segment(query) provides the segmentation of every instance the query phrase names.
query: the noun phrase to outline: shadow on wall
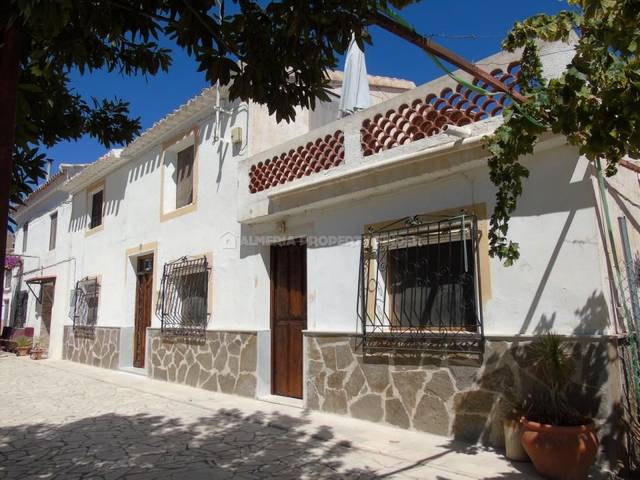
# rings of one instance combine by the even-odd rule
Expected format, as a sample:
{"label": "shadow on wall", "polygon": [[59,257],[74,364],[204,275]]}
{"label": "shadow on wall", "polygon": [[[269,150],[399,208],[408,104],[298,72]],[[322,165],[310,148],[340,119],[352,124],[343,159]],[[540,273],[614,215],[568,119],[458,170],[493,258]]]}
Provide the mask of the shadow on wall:
{"label": "shadow on wall", "polygon": [[[150,158],[134,161],[127,164],[109,175],[105,185],[104,206],[103,217],[118,216],[120,212],[120,208],[125,196],[126,190],[129,184],[132,184],[151,174],[159,168],[161,163],[161,155],[157,154]],[[73,195],[72,202],[72,207],[69,228],[70,233],[76,232],[87,229],[89,225],[89,215],[91,206],[89,196],[86,189]],[[148,202],[149,206],[156,207],[156,202]]]}
{"label": "shadow on wall", "polygon": [[[602,293],[593,292],[583,307],[575,312],[580,322],[571,334],[584,338],[567,340],[575,366],[574,378],[568,389],[568,399],[581,413],[595,419],[598,425],[603,460],[614,462],[623,458],[628,431],[623,415],[624,407],[620,402],[623,396],[618,396],[609,384],[610,374],[618,371],[620,360],[615,344],[605,338],[583,337],[587,335],[602,335],[606,333],[608,313],[607,304]],[[530,372],[532,363],[528,349],[529,341],[516,341],[512,342],[493,342],[483,362],[483,366],[477,375],[475,382],[477,389],[462,393],[454,402],[453,437],[459,440],[496,445],[496,440],[504,442],[501,430],[501,420],[507,415],[530,394],[539,390],[540,384]],[[553,330],[556,317],[555,312],[549,316],[544,314],[534,329],[535,337]],[[491,405],[482,412],[481,405]]]}

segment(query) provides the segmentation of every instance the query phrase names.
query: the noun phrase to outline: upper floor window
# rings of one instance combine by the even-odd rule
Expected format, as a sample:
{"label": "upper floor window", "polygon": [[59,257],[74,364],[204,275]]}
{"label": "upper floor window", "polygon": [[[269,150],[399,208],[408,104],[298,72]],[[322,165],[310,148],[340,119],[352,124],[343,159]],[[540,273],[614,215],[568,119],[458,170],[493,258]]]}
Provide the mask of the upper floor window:
{"label": "upper floor window", "polygon": [[55,212],[50,215],[50,228],[49,249],[50,251],[55,249],[56,247],[57,228],[58,214],[59,213]]}
{"label": "upper floor window", "polygon": [[28,243],[28,233],[29,223],[25,222],[22,228],[22,253],[26,252]]}
{"label": "upper floor window", "polygon": [[198,128],[185,133],[182,137],[165,145],[162,154],[161,199],[161,221],[168,220],[194,211],[197,207],[198,173],[197,148]]}
{"label": "upper floor window", "polygon": [[103,224],[103,210],[104,194],[104,190],[105,189],[101,188],[90,193],[90,202],[91,207],[90,216],[90,230]]}
{"label": "upper floor window", "polygon": [[176,172],[176,209],[193,203],[193,187],[194,177],[193,173],[194,159],[194,146],[192,145],[177,153]]}

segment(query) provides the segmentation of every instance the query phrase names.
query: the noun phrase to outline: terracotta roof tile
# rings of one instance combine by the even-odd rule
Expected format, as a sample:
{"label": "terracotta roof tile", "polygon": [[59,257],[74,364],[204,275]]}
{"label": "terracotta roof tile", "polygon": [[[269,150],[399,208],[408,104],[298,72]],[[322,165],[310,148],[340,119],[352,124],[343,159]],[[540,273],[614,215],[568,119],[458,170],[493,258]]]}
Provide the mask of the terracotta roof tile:
{"label": "terracotta roof tile", "polygon": [[[454,89],[446,87],[438,94],[430,94],[423,98],[416,99],[410,104],[405,103],[394,109],[390,109],[384,114],[378,114],[363,121],[361,131],[361,145],[364,157],[440,133],[444,125],[449,124],[461,126],[501,114],[503,109],[510,101],[506,95],[502,94],[487,96],[458,84]],[[519,63],[511,63],[505,72],[500,69],[493,70],[491,74],[509,86],[515,84],[519,70]],[[475,78],[473,84],[492,92],[494,88]]]}
{"label": "terracotta roof tile", "polygon": [[[443,126],[449,124],[461,126],[501,114],[504,107],[511,101],[505,94],[487,96],[458,84],[454,89],[449,87],[445,88],[438,94],[432,93],[423,98],[419,98],[364,120],[361,127],[361,147],[364,157],[440,133]],[[338,129],[333,135],[330,134],[251,166],[249,173],[249,192],[255,193],[337,166],[344,162],[344,133]],[[505,72],[499,68],[490,73],[509,86],[515,85],[519,73],[519,63],[511,63]],[[491,92],[493,88],[478,79],[473,79],[474,84]]]}
{"label": "terracotta roof tile", "polygon": [[331,134],[324,136],[293,149],[251,166],[249,174],[249,191],[254,193],[337,166],[344,162],[344,134],[339,130]]}

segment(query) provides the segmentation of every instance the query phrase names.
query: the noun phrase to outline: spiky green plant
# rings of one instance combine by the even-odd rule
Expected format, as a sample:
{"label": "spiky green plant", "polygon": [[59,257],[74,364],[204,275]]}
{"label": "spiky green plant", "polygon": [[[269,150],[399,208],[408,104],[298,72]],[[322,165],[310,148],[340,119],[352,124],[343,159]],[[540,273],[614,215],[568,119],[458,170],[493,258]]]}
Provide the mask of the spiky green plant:
{"label": "spiky green plant", "polygon": [[533,373],[536,377],[548,390],[552,419],[553,423],[557,425],[561,423],[566,405],[566,392],[574,372],[574,364],[567,346],[561,337],[554,333],[548,333],[535,339],[529,347]]}
{"label": "spiky green plant", "polygon": [[22,348],[31,347],[33,344],[33,339],[29,337],[25,336],[19,336],[14,339],[15,344],[17,348]]}

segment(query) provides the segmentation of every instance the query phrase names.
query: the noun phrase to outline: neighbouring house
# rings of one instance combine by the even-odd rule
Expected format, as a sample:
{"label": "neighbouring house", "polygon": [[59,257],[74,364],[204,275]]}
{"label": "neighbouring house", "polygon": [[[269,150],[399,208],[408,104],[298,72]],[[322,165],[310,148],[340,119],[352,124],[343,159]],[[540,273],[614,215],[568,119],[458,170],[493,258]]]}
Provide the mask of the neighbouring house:
{"label": "neighbouring house", "polygon": [[[63,306],[54,310],[51,328],[64,329],[50,344],[54,355],[95,366],[133,370],[154,378],[222,392],[291,403],[313,409],[496,446],[504,444],[501,421],[527,386],[525,346],[536,336],[553,330],[567,338],[578,364],[575,398],[599,421],[604,456],[619,459],[623,446],[620,417],[626,389],[622,368],[626,322],[620,312],[614,275],[625,246],[638,253],[639,176],[626,168],[605,182],[606,194],[601,198],[595,168],[560,136],[548,133],[525,162],[531,173],[511,225],[511,235],[520,245],[521,259],[510,268],[488,255],[487,230],[496,191],[489,178],[483,139],[500,124],[505,95],[488,97],[469,91],[446,76],[416,88],[400,80],[372,77],[372,97],[378,92],[380,104],[336,121],[337,102],[300,115],[294,124],[277,124],[257,105],[216,100],[215,90],[209,89],[160,121],[121,151],[112,151],[63,184],[69,215],[64,217],[65,247],[75,260],[63,285],[56,280],[56,296]],[[517,54],[500,53],[479,62],[494,75],[511,84],[518,74]],[[567,44],[542,45],[545,76],[559,76],[573,52]],[[606,209],[613,219],[624,216],[628,224],[628,243],[607,236]],[[20,246],[31,216],[20,214],[17,242]],[[29,243],[39,234],[29,228]]]}
{"label": "neighbouring house", "polygon": [[6,246],[6,259],[3,271],[4,279],[2,297],[2,315],[0,318],[0,327],[8,324],[11,301],[11,296],[13,272],[19,263],[19,259],[13,255],[15,236],[12,232],[7,233]]}
{"label": "neighbouring house", "polygon": [[[219,255],[215,239],[236,223],[237,161],[338,118],[338,101],[320,103],[315,111],[299,111],[295,122],[278,125],[263,105],[226,102],[224,89],[218,96],[215,88],[208,88],[157,123],[123,150],[113,150],[89,166],[63,165],[59,173],[41,185],[13,214],[17,223],[15,256],[20,260],[21,269],[13,268],[9,326],[34,327],[36,336],[42,336],[53,358],[68,357],[90,364],[113,368],[147,366],[146,327],[154,327],[156,300],[164,264],[188,255],[207,255],[209,272],[214,265],[212,254]],[[407,80],[370,76],[371,104],[377,104],[416,86]],[[214,300],[218,306],[216,315],[232,311],[236,305],[222,289],[215,294],[211,275],[204,287],[209,293],[209,310]],[[213,269],[221,282],[232,284],[237,282],[233,268],[225,274],[222,265],[233,262],[218,255]],[[330,86],[339,98],[342,76],[341,72],[330,72]],[[80,340],[73,331],[88,333]]]}
{"label": "neighbouring house", "polygon": [[[23,205],[18,206],[13,216],[17,223],[13,250],[5,262],[5,282],[10,279],[9,302],[5,301],[6,311],[3,325],[16,328],[33,327],[43,346],[48,346],[50,342],[61,343],[64,322],[68,312],[67,300],[53,303],[55,287],[68,292],[68,286],[75,274],[75,259],[71,248],[69,233],[66,227],[69,223],[71,210],[70,195],[61,188],[66,182],[83,169],[85,165],[73,164],[60,164],[58,172],[48,177],[28,198]],[[61,294],[62,298],[68,298],[68,294]],[[57,321],[51,322],[54,317]]]}

